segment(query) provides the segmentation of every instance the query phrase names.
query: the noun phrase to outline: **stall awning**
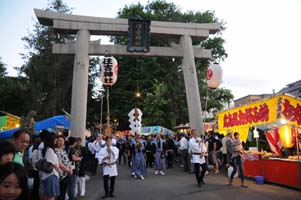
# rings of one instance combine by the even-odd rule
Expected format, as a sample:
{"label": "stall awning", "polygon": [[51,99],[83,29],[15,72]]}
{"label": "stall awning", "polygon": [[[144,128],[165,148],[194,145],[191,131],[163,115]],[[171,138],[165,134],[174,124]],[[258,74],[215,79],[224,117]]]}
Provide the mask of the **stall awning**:
{"label": "stall awning", "polygon": [[65,129],[70,129],[70,119],[64,115],[58,115],[60,116],[56,116],[40,121],[35,123],[34,128],[35,126],[35,131],[38,132],[45,129],[54,128],[58,126],[62,126]]}
{"label": "stall awning", "polygon": [[[221,112],[217,114],[217,131],[223,134],[226,134],[227,130],[230,130],[239,132],[242,140],[246,142],[248,135],[248,131],[250,127],[266,125],[267,126],[272,125],[274,126],[281,125],[281,123],[285,123],[297,127],[301,127],[301,100],[297,98],[284,94],[283,95],[279,95],[260,101],[232,109]],[[282,121],[285,120],[285,122]]]}
{"label": "stall awning", "polygon": [[2,131],[0,133],[0,139],[4,139],[11,138],[13,134],[15,131],[19,130],[19,128],[15,128],[17,129],[13,129]]}
{"label": "stall awning", "polygon": [[159,133],[165,135],[173,135],[174,132],[168,129],[161,126],[150,126],[146,127],[142,127],[141,130],[141,134],[143,135],[147,135]]}
{"label": "stall awning", "polygon": [[[70,129],[70,119],[64,115],[58,115],[60,116],[55,116],[41,121],[37,122],[34,124],[35,130],[36,132],[40,132],[41,130],[58,127],[62,127],[65,129]],[[0,132],[0,139],[10,138],[16,130],[19,130],[19,128],[15,129],[12,129]]]}

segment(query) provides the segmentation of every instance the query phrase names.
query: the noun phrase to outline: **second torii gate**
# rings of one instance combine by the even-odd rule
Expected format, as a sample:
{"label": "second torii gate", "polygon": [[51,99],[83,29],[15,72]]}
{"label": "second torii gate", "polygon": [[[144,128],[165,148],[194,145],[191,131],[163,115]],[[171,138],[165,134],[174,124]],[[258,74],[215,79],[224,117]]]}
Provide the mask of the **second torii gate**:
{"label": "second torii gate", "polygon": [[127,46],[119,45],[101,45],[98,43],[90,41],[90,35],[128,35],[128,20],[119,18],[116,19],[84,16],[65,14],[35,9],[35,13],[38,19],[41,24],[53,26],[54,30],[59,33],[65,33],[76,34],[76,40],[65,44],[53,44],[53,53],[58,54],[75,54],[72,89],[71,118],[71,135],[85,139],[86,121],[87,97],[88,79],[89,59],[89,55],[105,55],[107,50],[112,55],[150,56],[179,57],[183,57],[182,65],[189,115],[189,119],[192,129],[197,130],[199,134],[204,134],[203,121],[201,113],[201,104],[198,84],[194,58],[211,58],[211,50],[201,48],[201,46],[192,46],[192,38],[197,38],[206,39],[209,35],[217,32],[221,27],[221,23],[205,23],[203,24],[151,21],[151,37],[166,36],[180,38],[181,45],[171,44],[171,47],[150,47],[150,52],[127,52]]}

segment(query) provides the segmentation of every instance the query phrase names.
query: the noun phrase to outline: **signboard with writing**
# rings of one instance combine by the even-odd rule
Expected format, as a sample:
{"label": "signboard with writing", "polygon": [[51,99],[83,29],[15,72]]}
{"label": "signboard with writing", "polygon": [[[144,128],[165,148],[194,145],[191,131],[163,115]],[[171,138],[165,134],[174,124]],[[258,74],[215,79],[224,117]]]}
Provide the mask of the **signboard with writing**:
{"label": "signboard with writing", "polygon": [[173,135],[173,131],[170,130],[161,126],[149,126],[147,127],[142,127],[141,132],[142,135],[147,135],[159,133],[165,135]]}
{"label": "signboard with writing", "polygon": [[132,51],[139,52],[147,52],[149,51],[150,41],[150,26],[151,22],[150,20],[130,19],[128,21],[129,26],[128,35],[128,40],[127,51],[134,52]]}
{"label": "signboard with writing", "polygon": [[243,131],[247,133],[240,134],[242,139],[246,138],[249,127],[264,125],[272,124],[272,123],[276,125],[280,124],[280,120],[286,119],[288,125],[292,125],[297,127],[301,127],[301,100],[287,95],[278,95],[265,100],[260,101],[256,102],[243,106],[221,112],[217,114],[217,124],[216,122],[218,132],[222,133],[226,133],[227,130],[238,131]]}
{"label": "signboard with writing", "polygon": [[102,83],[106,86],[110,86],[114,85],[117,79],[118,73],[118,65],[117,61],[113,56],[107,55],[101,59],[99,65],[100,63],[100,69],[101,73],[100,75]]}

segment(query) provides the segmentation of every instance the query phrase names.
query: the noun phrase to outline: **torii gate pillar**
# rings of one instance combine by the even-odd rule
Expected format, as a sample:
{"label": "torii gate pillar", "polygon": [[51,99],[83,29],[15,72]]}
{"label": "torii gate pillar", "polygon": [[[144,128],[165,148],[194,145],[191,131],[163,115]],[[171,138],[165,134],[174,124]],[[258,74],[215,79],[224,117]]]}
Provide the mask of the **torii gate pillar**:
{"label": "torii gate pillar", "polygon": [[80,137],[84,142],[85,140],[86,122],[87,100],[88,81],[89,61],[89,55],[90,33],[88,30],[80,30],[77,32],[76,41],[75,56],[73,72],[72,92],[71,111],[71,135],[74,137]]}
{"label": "torii gate pillar", "polygon": [[182,67],[184,78],[186,94],[186,96],[188,107],[190,125],[191,129],[195,129],[200,135],[204,135],[203,121],[201,113],[202,113],[201,108],[201,104],[199,90],[196,70],[195,63],[194,54],[191,36],[187,35],[185,35],[181,37],[181,43],[183,50],[184,54],[182,63]]}

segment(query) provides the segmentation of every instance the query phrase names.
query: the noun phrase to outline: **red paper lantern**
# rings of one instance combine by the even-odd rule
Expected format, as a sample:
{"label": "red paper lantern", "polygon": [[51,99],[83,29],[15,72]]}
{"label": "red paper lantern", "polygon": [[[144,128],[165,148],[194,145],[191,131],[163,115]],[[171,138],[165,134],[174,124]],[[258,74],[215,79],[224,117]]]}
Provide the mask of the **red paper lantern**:
{"label": "red paper lantern", "polygon": [[218,88],[222,81],[222,70],[221,66],[220,66],[216,64],[212,64],[208,67],[207,72],[207,84],[209,88]]}

